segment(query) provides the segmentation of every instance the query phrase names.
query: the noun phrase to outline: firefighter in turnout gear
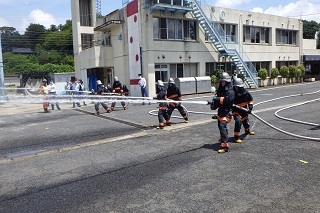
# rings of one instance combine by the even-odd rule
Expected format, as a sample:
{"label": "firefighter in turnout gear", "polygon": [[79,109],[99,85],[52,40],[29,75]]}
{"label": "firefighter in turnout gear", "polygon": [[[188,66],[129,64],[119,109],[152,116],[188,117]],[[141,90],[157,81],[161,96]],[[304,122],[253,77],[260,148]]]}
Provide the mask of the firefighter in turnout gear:
{"label": "firefighter in turnout gear", "polygon": [[255,135],[254,134],[254,132],[250,131],[250,125],[249,121],[248,114],[250,114],[253,108],[253,98],[251,94],[244,88],[244,86],[243,82],[241,78],[237,78],[234,82],[234,89],[235,93],[234,104],[237,106],[247,109],[249,111],[245,111],[240,109],[236,107],[233,107],[232,114],[235,121],[234,132],[234,138],[237,143],[241,143],[242,141],[240,138],[240,134],[241,126],[243,125],[245,129],[245,134]]}
{"label": "firefighter in turnout gear", "polygon": [[232,108],[235,94],[234,93],[232,86],[231,79],[228,73],[224,72],[221,77],[217,91],[216,97],[213,98],[212,102],[208,102],[208,104],[211,104],[211,109],[213,110],[218,109],[217,118],[218,116],[218,126],[220,133],[220,149],[217,151],[220,153],[228,152],[229,147],[228,140],[228,132],[227,125],[231,120],[232,116],[230,112]]}
{"label": "firefighter in turnout gear", "polygon": [[[167,94],[167,98],[173,100],[180,101],[182,100],[182,96],[179,88],[176,86],[173,78],[170,78],[168,83]],[[184,119],[187,124],[188,122],[188,115],[187,113],[181,105],[181,103],[170,102],[169,104],[168,111],[169,117],[171,117],[173,110],[177,108],[180,113]]]}
{"label": "firefighter in turnout gear", "polygon": [[[111,92],[115,93],[119,93],[119,95],[123,95],[123,91],[124,93],[122,85],[118,78],[119,77],[114,77],[114,81],[113,86],[112,85],[113,91]],[[128,109],[127,108],[127,107],[124,101],[122,102],[121,103],[121,104],[124,110]],[[111,109],[112,110],[114,110],[114,108],[116,104],[116,102],[112,102]]]}
{"label": "firefighter in turnout gear", "polygon": [[[96,93],[94,94],[99,95],[103,95],[107,93],[110,93],[110,91],[104,86],[100,80],[97,80],[98,89]],[[108,114],[109,113],[111,112],[111,110],[107,105],[106,103],[102,102],[95,102],[94,106],[96,111],[96,115],[100,115],[99,106],[101,104]]]}
{"label": "firefighter in turnout gear", "polygon": [[[170,118],[168,114],[168,103],[166,102],[160,102],[159,105],[158,117],[159,123],[158,129],[163,129],[165,125],[164,123],[164,119],[166,122],[166,126],[171,126]],[[158,80],[157,85],[158,92],[156,97],[154,97],[154,99],[161,100],[167,100],[165,88],[164,90],[164,83],[160,80]]]}

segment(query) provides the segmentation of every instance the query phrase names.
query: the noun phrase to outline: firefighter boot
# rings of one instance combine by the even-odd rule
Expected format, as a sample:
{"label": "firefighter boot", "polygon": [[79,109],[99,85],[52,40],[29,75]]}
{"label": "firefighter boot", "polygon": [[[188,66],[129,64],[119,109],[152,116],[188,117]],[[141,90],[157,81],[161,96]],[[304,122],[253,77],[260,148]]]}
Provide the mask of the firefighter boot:
{"label": "firefighter boot", "polygon": [[242,143],[242,141],[238,136],[234,136],[235,142],[238,143]]}
{"label": "firefighter boot", "polygon": [[157,129],[164,129],[164,123],[159,123],[159,127],[158,125]]}
{"label": "firefighter boot", "polygon": [[218,153],[223,153],[228,152],[228,148],[229,148],[228,142],[221,142],[220,145],[220,150],[219,148]]}
{"label": "firefighter boot", "polygon": [[255,132],[251,131],[248,129],[246,129],[245,132],[246,135],[255,135]]}

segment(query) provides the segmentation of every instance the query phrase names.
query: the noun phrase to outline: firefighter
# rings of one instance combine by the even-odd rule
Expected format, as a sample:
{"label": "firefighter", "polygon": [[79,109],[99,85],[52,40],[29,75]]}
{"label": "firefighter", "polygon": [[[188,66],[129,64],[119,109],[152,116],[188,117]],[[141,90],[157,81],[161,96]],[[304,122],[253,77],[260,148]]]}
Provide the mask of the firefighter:
{"label": "firefighter", "polygon": [[[168,83],[167,94],[167,98],[173,100],[180,101],[182,100],[182,96],[179,88],[176,86],[173,78],[170,78]],[[180,113],[184,119],[186,124],[187,122],[188,124],[188,115],[187,113],[181,105],[181,103],[170,102],[168,107],[168,111],[169,117],[171,117],[173,110],[177,108]]]}
{"label": "firefighter", "polygon": [[[110,91],[104,86],[100,80],[97,80],[97,82],[98,88],[96,93],[94,94],[99,95],[103,95],[107,93],[110,93]],[[101,104],[108,114],[109,112],[110,114],[111,110],[107,105],[106,103],[102,102],[98,101],[100,102],[95,102],[94,106],[96,111],[95,115],[100,115],[99,106]]]}
{"label": "firefighter", "polygon": [[[160,102],[159,105],[159,109],[158,113],[159,127],[158,125],[157,129],[163,129],[165,125],[164,122],[165,119],[166,121],[166,126],[171,126],[170,118],[168,114],[168,103],[166,102]],[[166,94],[166,92],[164,88],[164,84],[163,81],[159,80],[158,79],[157,86],[158,92],[156,97],[153,99],[161,100],[165,100],[167,99]]]}
{"label": "firefighter", "polygon": [[244,88],[244,86],[243,82],[241,78],[237,78],[234,82],[234,90],[235,94],[234,103],[237,106],[247,109],[249,111],[245,111],[240,109],[236,107],[233,107],[232,112],[233,117],[235,121],[234,132],[234,138],[237,143],[241,143],[242,141],[240,138],[240,134],[241,126],[243,125],[245,129],[245,134],[248,135],[254,135],[254,132],[250,131],[250,125],[249,121],[248,114],[250,114],[253,108],[253,98],[251,94]]}
{"label": "firefighter", "polygon": [[[123,91],[124,93],[122,85],[118,78],[118,77],[115,76],[114,78],[114,82],[112,88],[113,88],[112,92],[114,93],[118,93],[119,95],[123,95]],[[124,110],[128,109],[127,108],[127,107],[124,101],[122,101],[121,104]],[[115,104],[116,106],[116,102],[112,102],[111,109],[112,110],[114,110]]]}
{"label": "firefighter", "polygon": [[208,102],[208,104],[211,104],[211,109],[213,110],[218,109],[217,117],[218,119],[218,126],[220,133],[220,148],[217,153],[223,153],[228,152],[229,147],[228,140],[228,132],[227,125],[231,120],[232,116],[230,112],[232,108],[234,99],[234,92],[232,86],[231,79],[228,73],[224,72],[223,71],[219,84],[219,88],[218,86],[216,97],[213,98],[212,102]]}

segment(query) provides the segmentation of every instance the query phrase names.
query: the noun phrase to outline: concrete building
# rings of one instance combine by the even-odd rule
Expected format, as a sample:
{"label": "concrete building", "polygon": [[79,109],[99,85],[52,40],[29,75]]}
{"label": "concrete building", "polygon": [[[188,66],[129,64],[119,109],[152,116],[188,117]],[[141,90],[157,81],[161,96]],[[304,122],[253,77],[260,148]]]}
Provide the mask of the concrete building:
{"label": "concrete building", "polygon": [[111,84],[114,76],[118,77],[123,84],[130,86],[131,95],[140,95],[138,84],[138,74],[141,73],[147,80],[150,97],[155,95],[155,82],[160,79],[166,82],[170,77],[174,78],[204,76],[212,76],[219,68],[231,73],[235,70],[245,76],[247,85],[251,87],[256,87],[257,71],[264,67],[269,71],[275,67],[279,68],[283,65],[298,64],[302,63],[303,50],[302,23],[299,19],[257,13],[201,4],[201,1],[169,0],[133,0],[126,4],[121,9],[114,11],[97,21],[95,8],[98,2],[94,0],[71,0],[72,10],[75,67],[76,77],[89,81],[86,85],[93,86],[94,79],[99,79],[105,84]]}

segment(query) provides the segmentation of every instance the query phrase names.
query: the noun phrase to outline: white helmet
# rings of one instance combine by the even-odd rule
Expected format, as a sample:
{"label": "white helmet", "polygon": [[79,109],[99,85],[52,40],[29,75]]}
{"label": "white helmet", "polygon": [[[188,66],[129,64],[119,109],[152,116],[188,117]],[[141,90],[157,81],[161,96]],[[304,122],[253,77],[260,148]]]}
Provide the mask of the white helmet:
{"label": "white helmet", "polygon": [[102,85],[102,82],[99,80],[97,80],[97,85]]}
{"label": "white helmet", "polygon": [[118,77],[116,75],[114,78],[114,81],[119,81]]}
{"label": "white helmet", "polygon": [[220,80],[221,81],[231,82],[231,79],[228,73],[227,72],[223,72],[221,77]]}
{"label": "white helmet", "polygon": [[162,86],[163,88],[164,84],[163,81],[159,80],[157,82],[157,86]]}
{"label": "white helmet", "polygon": [[170,78],[168,83],[176,84],[175,83],[175,82],[173,78]]}
{"label": "white helmet", "polygon": [[243,87],[244,87],[244,84],[242,79],[241,78],[237,78],[236,80],[235,78],[234,85],[234,86]]}

